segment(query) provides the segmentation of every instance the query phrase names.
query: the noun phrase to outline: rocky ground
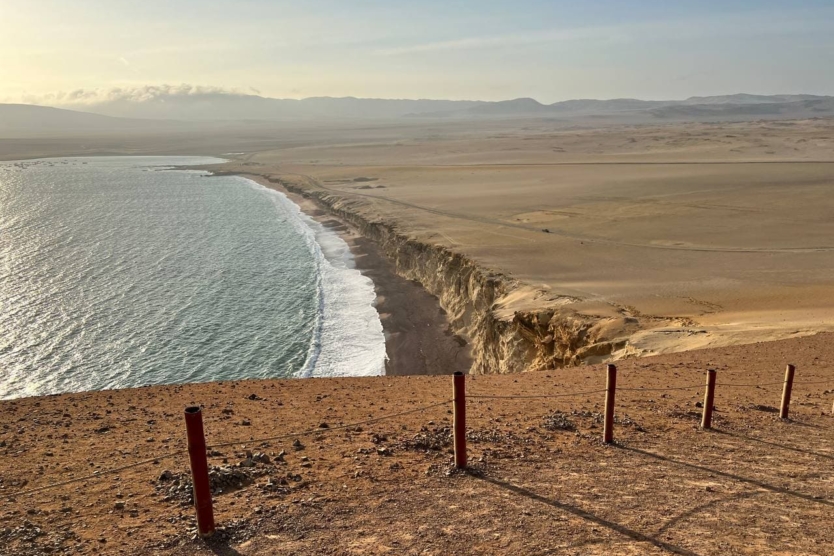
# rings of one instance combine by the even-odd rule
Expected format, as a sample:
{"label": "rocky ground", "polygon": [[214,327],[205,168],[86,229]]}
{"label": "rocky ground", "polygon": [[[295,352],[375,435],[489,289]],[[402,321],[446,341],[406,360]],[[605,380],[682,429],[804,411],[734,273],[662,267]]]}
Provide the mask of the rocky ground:
{"label": "rocky ground", "polygon": [[[624,361],[620,363],[615,446],[601,444],[604,368],[583,367],[511,376],[480,376],[467,378],[470,471],[456,472],[451,469],[451,403],[374,422],[369,421],[450,400],[451,377],[397,377],[226,382],[54,396],[0,402],[0,539],[3,554],[514,554],[740,554],[834,554],[834,486],[832,334],[798,339]],[[192,403],[203,406],[218,532],[209,543],[196,537],[182,412]],[[705,368],[719,369],[714,432],[698,430]],[[797,364],[791,420],[780,420],[776,411],[786,362]],[[560,396],[573,391],[587,394],[548,398],[479,398],[475,396]],[[298,438],[286,434],[311,430]],[[107,470],[138,464],[114,473]]]}

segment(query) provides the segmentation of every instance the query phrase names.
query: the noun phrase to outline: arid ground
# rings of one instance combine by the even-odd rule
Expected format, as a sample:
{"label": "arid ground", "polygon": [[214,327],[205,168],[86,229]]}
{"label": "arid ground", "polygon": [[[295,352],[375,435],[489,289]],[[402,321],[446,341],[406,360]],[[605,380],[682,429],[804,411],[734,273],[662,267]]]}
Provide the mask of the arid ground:
{"label": "arid ground", "polygon": [[619,126],[595,129],[566,129],[540,122],[531,125],[452,132],[449,128],[362,143],[316,144],[248,153],[223,168],[270,176],[314,191],[323,189],[352,200],[366,218],[393,224],[397,230],[423,243],[443,246],[474,259],[481,266],[516,278],[526,287],[500,308],[505,314],[551,306],[566,307],[589,319],[605,319],[608,338],[628,338],[630,343],[611,358],[776,339],[834,329],[834,217],[834,121],[808,121],[658,126]]}
{"label": "arid ground", "polygon": [[[4,554],[362,554],[539,554],[830,555],[834,549],[831,517],[834,510],[834,417],[830,414],[834,393],[832,335],[824,334],[789,340],[627,360],[620,364],[614,446],[600,442],[605,370],[600,365],[510,376],[480,376],[467,378],[470,473],[450,473],[451,378],[430,376],[233,382],[78,394],[0,402],[0,539]],[[194,511],[189,505],[188,468],[182,412],[188,404],[202,404],[208,444],[210,457],[216,479],[215,512],[220,531],[210,544],[194,538]],[[718,368],[714,432],[698,430],[705,368]],[[798,365],[790,421],[776,415],[786,361]],[[20,493],[151,459],[143,465],[29,494]],[[438,404],[434,408],[373,422],[366,421]],[[260,441],[310,429],[305,436]]]}

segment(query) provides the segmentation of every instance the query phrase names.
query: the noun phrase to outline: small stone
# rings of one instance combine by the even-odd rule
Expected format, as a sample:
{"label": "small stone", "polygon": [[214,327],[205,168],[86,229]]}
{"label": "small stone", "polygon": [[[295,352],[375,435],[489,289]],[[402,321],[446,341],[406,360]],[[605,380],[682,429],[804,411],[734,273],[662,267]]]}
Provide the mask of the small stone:
{"label": "small stone", "polygon": [[121,501],[115,503],[114,508],[117,510],[124,510],[125,506],[125,503]]}
{"label": "small stone", "polygon": [[295,439],[295,440],[292,445],[295,450],[298,451],[303,450],[305,447],[301,442],[299,439]]}
{"label": "small stone", "polygon": [[240,424],[243,426],[250,426],[251,424],[251,422],[247,419],[243,419]]}
{"label": "small stone", "polygon": [[696,408],[703,408],[703,403],[699,401],[700,402],[696,402],[695,405]]}
{"label": "small stone", "polygon": [[158,480],[161,481],[169,481],[173,479],[174,477],[173,473],[169,470],[164,470],[160,475]]}
{"label": "small stone", "polygon": [[270,458],[268,455],[264,453],[258,452],[259,453],[255,453],[252,457],[253,460],[261,463],[268,464],[271,462]]}

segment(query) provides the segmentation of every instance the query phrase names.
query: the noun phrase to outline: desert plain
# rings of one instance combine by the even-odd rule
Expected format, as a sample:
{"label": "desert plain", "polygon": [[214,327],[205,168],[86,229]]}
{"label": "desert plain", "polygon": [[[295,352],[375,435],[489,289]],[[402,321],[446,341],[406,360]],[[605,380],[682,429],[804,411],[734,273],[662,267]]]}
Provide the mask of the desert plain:
{"label": "desert plain", "polygon": [[387,222],[417,242],[444,247],[473,259],[479,266],[510,276],[520,287],[495,310],[508,317],[516,311],[556,307],[602,323],[607,339],[628,339],[627,345],[606,356],[607,361],[625,357],[786,338],[834,329],[834,194],[834,124],[829,120],[610,126],[583,128],[538,122],[498,123],[467,130],[463,124],[406,130],[399,138],[384,135],[359,142],[333,140],[238,155],[222,169],[277,178],[310,190],[323,190],[347,198],[370,220]]}

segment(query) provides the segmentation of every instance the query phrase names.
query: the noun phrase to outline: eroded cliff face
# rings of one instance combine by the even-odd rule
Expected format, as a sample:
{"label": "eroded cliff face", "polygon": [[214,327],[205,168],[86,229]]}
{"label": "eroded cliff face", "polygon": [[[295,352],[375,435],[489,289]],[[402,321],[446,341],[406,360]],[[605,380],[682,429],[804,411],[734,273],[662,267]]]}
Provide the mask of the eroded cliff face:
{"label": "eroded cliff face", "polygon": [[526,286],[501,274],[481,268],[472,260],[444,247],[416,241],[397,231],[391,224],[371,219],[363,215],[363,201],[274,178],[267,178],[292,192],[313,200],[324,209],[355,227],[361,234],[377,243],[396,266],[397,273],[407,279],[419,282],[428,292],[437,297],[449,320],[452,331],[469,341],[473,360],[472,373],[510,373],[576,365],[584,360],[604,358],[624,346],[624,342],[614,342],[603,340],[599,320],[581,316],[560,303],[534,311],[513,310],[513,293]]}

